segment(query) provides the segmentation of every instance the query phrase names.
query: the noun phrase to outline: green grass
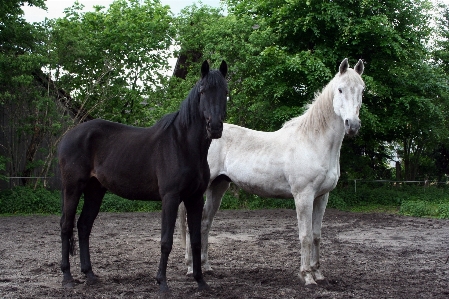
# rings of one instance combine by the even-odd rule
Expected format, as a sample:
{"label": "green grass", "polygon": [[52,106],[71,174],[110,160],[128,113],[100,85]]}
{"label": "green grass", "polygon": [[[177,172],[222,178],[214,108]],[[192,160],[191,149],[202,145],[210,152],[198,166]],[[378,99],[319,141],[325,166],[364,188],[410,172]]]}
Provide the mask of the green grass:
{"label": "green grass", "polygon": [[[29,187],[17,187],[10,190],[0,192],[0,215],[7,215],[40,214],[60,214],[61,210],[61,191],[51,191],[41,187],[34,190]],[[122,198],[116,195],[107,193],[104,197],[100,211],[103,212],[148,212],[161,210],[161,202],[153,201],[133,201]],[[83,205],[83,199],[82,197],[78,205],[77,212],[80,213]]]}
{"label": "green grass", "polygon": [[[367,212],[394,213],[418,217],[431,217],[449,219],[449,187],[443,186],[424,187],[420,186],[401,186],[397,187],[369,184],[357,186],[357,190],[350,186],[339,186],[330,193],[328,207],[355,212]],[[0,215],[47,214],[60,214],[61,208],[61,199],[59,191],[51,191],[41,187],[34,190],[28,187],[17,187],[13,189],[0,192]],[[294,199],[283,199],[263,198],[241,191],[234,186],[225,194],[220,209],[295,209]],[[161,210],[161,202],[145,201],[131,201],[112,194],[106,194],[101,207],[101,212],[148,212]],[[83,199],[81,199],[76,212],[80,213],[83,205]]]}

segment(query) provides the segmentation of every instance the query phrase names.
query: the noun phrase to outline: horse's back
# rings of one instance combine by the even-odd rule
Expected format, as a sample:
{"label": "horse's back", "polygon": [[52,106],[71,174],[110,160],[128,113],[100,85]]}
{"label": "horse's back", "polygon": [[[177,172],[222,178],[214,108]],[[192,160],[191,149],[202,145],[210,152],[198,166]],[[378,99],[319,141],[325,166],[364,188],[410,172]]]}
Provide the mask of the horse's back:
{"label": "horse's back", "polygon": [[[132,199],[146,199],[150,196],[157,197],[157,193],[153,189],[157,190],[153,161],[156,160],[152,155],[151,147],[156,147],[157,133],[151,135],[151,128],[142,128],[129,126],[104,120],[97,119],[80,124],[67,133],[61,141],[58,150],[58,155],[63,183],[74,184],[78,182],[86,182],[92,177],[97,178],[101,185],[120,196]],[[142,190],[137,195],[135,190]]]}
{"label": "horse's back", "polygon": [[144,128],[134,127],[99,119],[95,119],[78,125],[64,135],[59,145],[58,152],[59,159],[82,159],[83,157],[86,159],[91,159],[90,155],[100,150],[114,150],[113,143],[119,143],[123,146],[130,142],[134,142],[134,140],[139,140],[138,136],[144,134]]}

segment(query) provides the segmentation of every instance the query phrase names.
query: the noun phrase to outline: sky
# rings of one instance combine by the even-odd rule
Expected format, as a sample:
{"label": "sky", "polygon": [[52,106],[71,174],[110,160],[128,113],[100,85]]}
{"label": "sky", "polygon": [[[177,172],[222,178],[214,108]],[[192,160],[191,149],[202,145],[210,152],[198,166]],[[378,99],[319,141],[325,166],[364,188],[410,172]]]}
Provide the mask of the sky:
{"label": "sky", "polygon": [[[72,6],[75,0],[46,0],[47,11],[39,8],[26,6],[23,7],[25,19],[30,23],[44,21],[45,18],[52,19],[64,17],[64,9]],[[214,7],[220,7],[220,0],[161,0],[161,4],[170,6],[172,13],[176,15],[185,7],[194,3],[200,3]],[[108,8],[109,6],[114,0],[77,0],[85,6],[85,11],[93,11],[93,6],[100,5]]]}

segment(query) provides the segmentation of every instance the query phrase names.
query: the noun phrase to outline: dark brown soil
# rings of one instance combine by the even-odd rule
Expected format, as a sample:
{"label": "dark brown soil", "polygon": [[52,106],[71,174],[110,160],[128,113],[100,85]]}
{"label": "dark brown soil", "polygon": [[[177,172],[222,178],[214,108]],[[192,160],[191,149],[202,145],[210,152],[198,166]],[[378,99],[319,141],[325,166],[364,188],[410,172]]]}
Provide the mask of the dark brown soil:
{"label": "dark brown soil", "polygon": [[[196,283],[192,277],[185,276],[184,251],[180,245],[178,233],[170,259],[167,273],[171,290],[171,298],[404,298],[449,298],[449,220],[421,219],[394,215],[350,213],[333,210],[326,210],[323,229],[321,250],[323,271],[329,280],[329,285],[310,290],[303,287],[298,276],[300,260],[295,210],[260,210],[256,211],[219,211],[211,231],[210,257],[215,273],[204,275],[212,290],[205,292],[196,292]],[[0,298],[159,298],[158,287],[154,278],[158,267],[159,255],[160,213],[102,213],[96,220],[91,238],[91,254],[94,271],[102,279],[98,285],[89,286],[84,283],[85,279],[80,271],[79,256],[71,257],[72,273],[78,283],[74,289],[61,288],[59,216],[25,216],[0,218]]]}

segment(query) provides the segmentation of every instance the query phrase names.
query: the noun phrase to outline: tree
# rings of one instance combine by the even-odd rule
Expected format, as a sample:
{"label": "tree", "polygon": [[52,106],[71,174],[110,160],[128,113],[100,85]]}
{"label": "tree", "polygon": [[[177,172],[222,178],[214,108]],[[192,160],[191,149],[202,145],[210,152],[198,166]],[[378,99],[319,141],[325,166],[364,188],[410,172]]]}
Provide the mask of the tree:
{"label": "tree", "polygon": [[44,8],[44,0],[31,0],[29,1],[1,1],[0,16],[0,76],[0,105],[2,112],[1,139],[1,154],[6,165],[4,166],[7,176],[16,176],[25,177],[22,182],[27,183],[26,177],[32,176],[33,170],[41,163],[36,158],[46,135],[54,133],[56,129],[52,120],[55,114],[55,105],[51,101],[46,87],[39,84],[35,79],[40,69],[45,63],[45,50],[43,46],[45,41],[45,32],[42,26],[28,23],[24,20],[21,5],[26,4]]}
{"label": "tree", "polygon": [[133,125],[146,125],[154,121],[146,111],[161,104],[151,95],[159,88],[164,85],[168,66],[167,60],[174,33],[169,8],[160,4],[160,0],[116,0],[106,11],[104,7],[96,6],[94,12],[81,12],[83,5],[76,3],[65,11],[66,16],[55,21],[51,30],[51,49],[54,59],[50,67],[60,87],[70,92],[72,96],[85,113],[96,117]]}
{"label": "tree", "polygon": [[[347,56],[353,64],[358,59],[363,59],[366,66],[364,78],[367,87],[361,112],[363,126],[360,135],[354,140],[345,140],[342,161],[362,155],[361,161],[372,170],[370,175],[366,170],[356,175],[374,178],[379,178],[390,174],[386,171],[389,155],[388,144],[399,143],[403,149],[400,153],[404,161],[407,178],[412,179],[419,174],[418,167],[422,157],[442,136],[447,136],[440,125],[445,122],[445,113],[447,105],[446,85],[436,67],[432,65],[427,41],[434,35],[434,29],[430,26],[434,9],[431,2],[426,0],[392,0],[384,1],[366,0],[338,1],[227,0],[228,16],[220,15],[214,12],[204,16],[207,12],[193,6],[181,16],[180,40],[182,52],[188,52],[192,50],[203,53],[206,57],[223,57],[229,62],[231,77],[231,98],[228,110],[228,121],[256,129],[271,130],[279,128],[285,120],[302,112],[304,105],[313,99],[314,93],[322,88],[336,71],[339,63]],[[342,174],[355,172],[345,170],[346,165],[342,165]]]}

